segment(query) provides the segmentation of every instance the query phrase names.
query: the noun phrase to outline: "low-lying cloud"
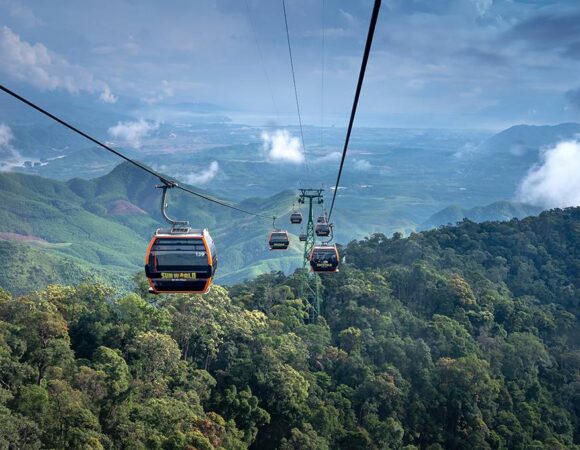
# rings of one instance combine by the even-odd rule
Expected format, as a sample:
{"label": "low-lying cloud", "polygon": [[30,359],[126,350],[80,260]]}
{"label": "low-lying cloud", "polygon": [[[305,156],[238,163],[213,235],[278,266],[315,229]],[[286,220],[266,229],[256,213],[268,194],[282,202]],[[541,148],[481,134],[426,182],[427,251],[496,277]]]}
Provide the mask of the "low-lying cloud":
{"label": "low-lying cloud", "polygon": [[372,169],[372,165],[369,161],[362,159],[354,159],[353,162],[354,169],[358,171],[369,171]]}
{"label": "low-lying cloud", "polygon": [[188,184],[197,185],[201,185],[206,184],[215,178],[219,171],[219,165],[217,161],[212,161],[206,170],[199,172],[194,172],[184,176],[183,178]]}
{"label": "low-lying cloud", "polygon": [[13,138],[13,135],[11,130],[10,127],[3,123],[0,123],[0,149],[6,148],[6,147],[10,146],[10,144]]}
{"label": "low-lying cloud", "polygon": [[115,126],[109,128],[108,131],[109,135],[114,138],[122,141],[126,144],[134,148],[140,148],[142,144],[142,140],[159,127],[159,123],[147,121],[142,118],[137,121],[118,122]]}
{"label": "low-lying cloud", "polygon": [[108,85],[105,85],[99,97],[99,100],[104,103],[114,104],[117,100],[117,96],[113,95]]}
{"label": "low-lying cloud", "polygon": [[519,187],[517,196],[520,201],[531,204],[546,207],[564,207],[580,205],[580,141],[566,141],[546,150],[542,156],[543,160],[541,164],[532,168],[521,183]]}
{"label": "low-lying cloud", "polygon": [[64,57],[50,50],[41,43],[29,44],[7,26],[3,26],[0,30],[0,70],[16,80],[28,83],[42,90],[63,90],[75,94],[83,91],[92,94],[99,94],[101,102],[114,103],[118,99],[112,94],[109,85],[103,81],[96,79],[90,71],[80,66],[69,63]]}
{"label": "low-lying cloud", "polygon": [[477,151],[478,147],[475,143],[470,142],[466,142],[468,143],[463,144],[458,150],[454,152],[453,157],[457,159],[460,159],[469,158],[474,155]]}
{"label": "low-lying cloud", "polygon": [[264,150],[266,151],[270,160],[275,161],[283,161],[295,164],[299,164],[304,162],[305,158],[300,142],[299,138],[292,136],[288,130],[284,129],[280,129],[273,132],[264,131],[261,135]]}
{"label": "low-lying cloud", "polygon": [[161,85],[157,91],[148,95],[148,96],[142,98],[141,101],[147,104],[152,105],[156,104],[174,95],[174,90],[172,84],[166,80],[162,80]]}
{"label": "low-lying cloud", "polygon": [[9,171],[18,166],[21,166],[25,161],[21,154],[13,147],[12,143],[14,136],[10,127],[4,123],[0,123],[0,172]]}
{"label": "low-lying cloud", "polygon": [[338,151],[334,151],[322,156],[317,158],[312,162],[316,164],[321,163],[331,163],[336,161],[340,161],[342,153]]}
{"label": "low-lying cloud", "polygon": [[4,10],[12,17],[17,20],[24,25],[28,27],[32,27],[42,25],[43,22],[36,16],[31,8],[25,5],[18,1],[14,0],[0,0],[0,8]]}

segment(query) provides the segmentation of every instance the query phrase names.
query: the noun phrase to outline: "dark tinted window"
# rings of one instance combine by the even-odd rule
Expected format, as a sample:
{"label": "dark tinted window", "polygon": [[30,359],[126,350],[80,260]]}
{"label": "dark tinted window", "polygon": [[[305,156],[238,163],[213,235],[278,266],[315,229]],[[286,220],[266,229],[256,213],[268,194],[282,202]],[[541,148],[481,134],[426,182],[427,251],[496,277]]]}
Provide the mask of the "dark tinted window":
{"label": "dark tinted window", "polygon": [[287,242],[288,240],[286,233],[273,233],[271,237],[271,241],[274,242]]}
{"label": "dark tinted window", "polygon": [[314,254],[313,259],[318,260],[336,260],[336,255],[335,251],[331,249],[332,250],[315,250]]}
{"label": "dark tinted window", "polygon": [[152,247],[152,254],[155,256],[157,269],[160,271],[192,270],[192,266],[208,265],[208,259],[205,247],[201,238],[182,239],[158,238]]}

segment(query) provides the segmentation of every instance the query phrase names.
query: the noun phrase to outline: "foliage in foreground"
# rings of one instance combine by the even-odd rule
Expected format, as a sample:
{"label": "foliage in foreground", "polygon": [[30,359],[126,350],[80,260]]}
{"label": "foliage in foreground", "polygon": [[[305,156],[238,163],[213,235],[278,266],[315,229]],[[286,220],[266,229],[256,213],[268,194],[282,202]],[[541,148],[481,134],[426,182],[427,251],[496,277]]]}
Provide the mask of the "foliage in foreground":
{"label": "foliage in foreground", "polygon": [[36,294],[16,298],[0,292],[0,448],[173,449],[275,449],[279,450],[465,448],[561,449],[579,447],[580,353],[578,346],[578,303],[580,296],[580,209],[568,209],[521,221],[479,224],[470,222],[401,239],[376,235],[342,249],[348,261],[337,275],[324,277],[325,319],[309,325],[304,304],[297,296],[299,278],[274,273],[231,288],[229,292],[216,285],[207,296],[168,296],[151,299],[143,292],[118,297],[102,285],[50,286]]}

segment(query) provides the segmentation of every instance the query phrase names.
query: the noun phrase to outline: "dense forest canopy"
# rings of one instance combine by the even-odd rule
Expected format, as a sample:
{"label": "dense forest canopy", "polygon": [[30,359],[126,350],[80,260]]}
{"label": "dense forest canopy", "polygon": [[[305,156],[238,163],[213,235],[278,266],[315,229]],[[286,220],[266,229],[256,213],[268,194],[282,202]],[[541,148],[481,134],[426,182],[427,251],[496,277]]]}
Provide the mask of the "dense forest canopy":
{"label": "dense forest canopy", "polygon": [[376,235],[341,248],[346,260],[339,274],[323,276],[324,318],[309,324],[307,307],[299,297],[300,274],[288,277],[276,272],[227,289],[215,285],[207,296],[148,296],[143,279],[137,277],[135,294],[119,295],[103,285],[86,283],[75,286],[52,285],[38,292],[16,297],[5,291],[0,292],[0,448],[163,449],[269,449],[290,450],[359,449],[557,449],[580,448],[580,356],[578,320],[580,293],[580,207],[543,213],[539,218],[478,224],[466,221],[452,227],[414,234],[409,237]]}

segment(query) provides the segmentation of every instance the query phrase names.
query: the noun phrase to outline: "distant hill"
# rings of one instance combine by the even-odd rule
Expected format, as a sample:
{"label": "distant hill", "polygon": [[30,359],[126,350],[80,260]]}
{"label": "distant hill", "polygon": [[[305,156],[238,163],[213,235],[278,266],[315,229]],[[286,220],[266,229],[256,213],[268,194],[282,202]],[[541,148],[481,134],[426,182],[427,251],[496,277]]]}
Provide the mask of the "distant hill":
{"label": "distant hill", "polygon": [[574,123],[565,123],[552,126],[517,125],[507,129],[485,140],[471,155],[472,163],[468,176],[476,180],[487,189],[497,189],[497,186],[502,186],[505,192],[503,197],[512,196],[518,185],[531,167],[541,161],[541,149],[546,147],[555,145],[559,142],[580,136],[580,124]]}
{"label": "distant hill", "polygon": [[543,209],[539,207],[515,202],[505,201],[499,201],[482,207],[476,207],[468,209],[455,205],[450,206],[434,214],[427,220],[421,224],[420,229],[425,230],[437,227],[443,225],[455,224],[465,219],[475,222],[494,221],[504,221],[516,218],[520,219],[525,217],[538,215]]}
{"label": "distant hill", "polygon": [[[161,192],[155,188],[158,180],[126,164],[121,164],[108,174],[92,180],[76,179],[64,182],[16,173],[0,173],[0,255],[15,276],[0,278],[0,286],[16,292],[39,288],[49,282],[78,282],[90,275],[99,279],[110,278],[116,286],[124,286],[141,267],[146,245],[153,231],[164,224],[159,211]],[[269,270],[290,271],[300,263],[300,251],[297,238],[293,239],[293,246],[283,260],[268,250],[266,237],[271,225],[270,221],[253,217],[173,191],[170,197],[170,214],[176,217],[189,220],[192,226],[209,228],[217,244],[220,263],[218,275],[233,283]],[[282,216],[290,210],[294,193],[282,192],[268,199],[248,199],[242,206],[267,216],[276,215]],[[72,271],[67,269],[71,264],[78,268]]]}
{"label": "distant hill", "polygon": [[527,156],[536,156],[538,150],[543,147],[563,140],[572,139],[580,135],[580,124],[576,123],[564,123],[551,126],[519,125],[511,127],[489,138],[483,145],[484,150],[495,153],[510,154],[516,157]]}
{"label": "distant hill", "polygon": [[9,239],[5,235],[0,237],[0,259],[3,263],[2,277],[0,281],[0,286],[16,295],[23,294],[35,290],[39,290],[50,284],[58,283],[69,284],[76,284],[83,281],[104,283],[123,291],[132,288],[131,273],[124,267],[118,267],[114,265],[101,266],[81,258],[59,252],[58,249],[69,247],[72,243],[52,244],[36,240]]}

